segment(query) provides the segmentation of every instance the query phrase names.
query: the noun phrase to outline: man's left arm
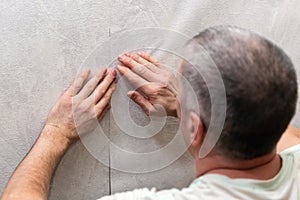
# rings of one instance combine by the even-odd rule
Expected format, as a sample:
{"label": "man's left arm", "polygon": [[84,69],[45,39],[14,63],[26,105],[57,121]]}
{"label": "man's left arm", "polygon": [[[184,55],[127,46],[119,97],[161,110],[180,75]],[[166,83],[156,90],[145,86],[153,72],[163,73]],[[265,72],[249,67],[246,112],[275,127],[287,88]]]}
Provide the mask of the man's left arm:
{"label": "man's left arm", "polygon": [[8,184],[6,189],[3,194],[2,199],[22,199],[26,200],[33,199],[47,199],[50,182],[52,174],[55,168],[59,162],[61,158],[67,149],[70,143],[66,138],[60,137],[57,129],[53,127],[46,125],[43,130],[35,144],[31,150],[25,158],[20,164],[17,169],[12,176]]}
{"label": "man's left arm", "polygon": [[[2,195],[1,200],[21,199],[25,200],[29,199],[44,200],[48,198],[49,188],[52,175],[57,165],[69,146],[79,139],[79,135],[78,130],[80,130],[80,134],[85,134],[92,131],[96,127],[98,120],[101,120],[110,108],[109,102],[116,85],[116,71],[111,69],[108,73],[106,69],[94,75],[88,82],[87,80],[91,71],[86,70],[78,77],[70,87],[60,98],[49,114],[47,120],[46,124],[35,144],[27,155],[17,168],[10,179],[4,192]],[[77,116],[76,120],[73,119]]]}

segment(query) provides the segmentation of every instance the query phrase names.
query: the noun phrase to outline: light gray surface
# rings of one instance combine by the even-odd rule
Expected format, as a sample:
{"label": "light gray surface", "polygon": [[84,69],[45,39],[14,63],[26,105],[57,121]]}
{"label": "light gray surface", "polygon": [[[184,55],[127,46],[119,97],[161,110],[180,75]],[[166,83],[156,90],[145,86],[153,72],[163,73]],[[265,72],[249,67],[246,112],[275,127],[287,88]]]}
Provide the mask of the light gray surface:
{"label": "light gray surface", "polygon": [[[225,24],[232,24],[251,29],[260,33],[275,41],[286,50],[291,57],[299,75],[300,54],[299,24],[300,16],[300,2],[296,0],[260,0],[248,1],[228,0],[224,1],[212,0],[190,0],[136,1],[132,0],[122,1],[97,0],[85,1],[50,1],[42,0],[18,1],[0,0],[0,75],[1,79],[0,96],[0,191],[1,194],[10,175],[34,142],[42,128],[48,112],[64,89],[68,86],[82,63],[95,47],[107,39],[112,35],[122,31],[140,27],[164,27],[192,36],[204,28],[212,25]],[[136,175],[111,170],[95,160],[79,142],[71,148],[63,159],[57,170],[52,184],[51,199],[94,199],[110,192],[116,192],[143,186],[165,188],[186,186],[194,175],[191,158],[186,154],[172,165],[160,171],[152,172],[148,174]],[[115,125],[111,116],[107,116],[103,123],[103,127],[117,144],[132,148],[132,141],[125,139],[121,132]],[[165,136],[154,138],[145,148],[150,148],[152,144],[158,147],[172,137],[173,125],[164,128]],[[294,125],[300,125],[299,109],[293,121]],[[136,147],[144,148],[145,144],[137,142]],[[103,155],[109,159],[109,151],[103,151]]]}

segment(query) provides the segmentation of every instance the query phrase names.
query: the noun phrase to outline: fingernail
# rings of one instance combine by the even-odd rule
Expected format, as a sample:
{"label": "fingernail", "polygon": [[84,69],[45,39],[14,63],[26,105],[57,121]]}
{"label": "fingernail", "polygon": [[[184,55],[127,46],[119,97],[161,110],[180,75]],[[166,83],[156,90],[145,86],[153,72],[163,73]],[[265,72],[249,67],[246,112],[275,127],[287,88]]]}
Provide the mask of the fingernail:
{"label": "fingernail", "polygon": [[102,70],[102,74],[106,74],[107,72],[107,68],[106,67]]}
{"label": "fingernail", "polygon": [[113,68],[111,72],[113,76],[116,76],[117,74],[116,70],[114,69]]}
{"label": "fingernail", "polygon": [[127,56],[131,56],[131,53],[129,52],[124,54]]}
{"label": "fingernail", "polygon": [[143,52],[138,52],[137,54],[141,56],[143,56]]}

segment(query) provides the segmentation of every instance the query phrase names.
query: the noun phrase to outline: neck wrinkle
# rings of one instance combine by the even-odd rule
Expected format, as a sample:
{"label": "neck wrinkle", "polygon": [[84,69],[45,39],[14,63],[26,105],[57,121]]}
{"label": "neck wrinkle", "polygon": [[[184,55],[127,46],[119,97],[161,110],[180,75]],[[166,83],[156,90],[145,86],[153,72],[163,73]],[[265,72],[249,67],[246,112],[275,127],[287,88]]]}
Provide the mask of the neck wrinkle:
{"label": "neck wrinkle", "polygon": [[[252,178],[256,176],[257,173],[258,179],[260,179],[259,175],[266,174],[264,177],[272,177],[276,175],[280,171],[281,167],[281,159],[274,149],[270,154],[254,159],[250,160],[233,160],[225,158],[219,155],[210,155],[203,159],[199,159],[199,157],[195,158],[196,162],[197,177],[202,176],[206,174],[219,174],[224,175],[229,177]],[[271,169],[276,169],[274,170],[266,170],[266,168]]]}

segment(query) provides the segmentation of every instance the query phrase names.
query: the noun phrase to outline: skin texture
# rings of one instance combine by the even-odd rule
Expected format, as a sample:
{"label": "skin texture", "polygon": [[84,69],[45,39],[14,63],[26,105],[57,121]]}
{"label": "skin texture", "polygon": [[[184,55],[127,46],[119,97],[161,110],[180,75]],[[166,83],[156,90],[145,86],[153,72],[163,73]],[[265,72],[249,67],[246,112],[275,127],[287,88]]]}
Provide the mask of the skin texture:
{"label": "skin texture", "polygon": [[235,160],[228,159],[213,152],[203,159],[199,159],[198,154],[195,153],[198,148],[199,150],[202,142],[201,139],[197,139],[205,133],[198,131],[196,134],[199,136],[195,138],[193,144],[190,148],[193,149],[192,154],[196,162],[197,176],[201,176],[205,174],[212,173],[222,174],[231,178],[245,178],[261,180],[265,180],[270,179],[277,175],[280,170],[282,165],[280,156],[277,154],[284,150],[293,146],[300,144],[300,132],[296,127],[289,126],[283,134],[280,140],[277,145],[277,153],[275,148],[271,153],[258,158],[247,161]]}
{"label": "skin texture", "polygon": [[[79,134],[86,134],[92,130],[97,125],[97,121],[101,120],[110,107],[109,102],[116,83],[115,78],[116,74],[115,70],[99,72],[87,81],[90,71],[88,70],[83,72],[60,98],[49,114],[46,124],[36,143],[25,158],[19,165],[13,174],[0,200],[8,200],[21,199],[26,200],[32,199],[43,200],[48,198],[50,181],[53,173],[60,160],[70,145],[79,140]],[[248,178],[264,180],[274,177],[281,168],[281,160],[275,149],[272,153],[249,161],[231,160],[217,154],[212,151],[208,156],[203,159],[199,159],[198,154],[205,135],[202,122],[196,113],[191,112],[184,116],[180,113],[178,101],[176,100],[177,90],[176,83],[167,69],[162,67],[156,59],[143,52],[139,54],[128,54],[119,60],[125,65],[118,67],[119,71],[134,84],[139,85],[140,82],[147,84],[138,89],[139,91],[129,92],[129,96],[149,114],[161,112],[156,105],[159,104],[163,106],[168,115],[177,116],[176,107],[179,119],[184,117],[186,121],[182,131],[184,135],[185,140],[190,143],[189,150],[195,159],[196,163],[197,177],[209,173],[216,173],[225,175],[232,178]],[[278,144],[277,149],[278,152],[300,143],[300,130],[290,126],[285,132]],[[161,78],[157,79],[156,77],[160,72]],[[148,68],[146,70],[140,67]]]}
{"label": "skin texture", "polygon": [[276,153],[275,149],[269,154],[254,159],[248,160],[235,160],[227,158],[212,151],[206,157],[202,159],[199,158],[199,152],[205,136],[204,128],[202,123],[200,119],[196,113],[190,112],[187,120],[189,122],[182,132],[187,135],[190,139],[190,144],[189,150],[194,158],[196,162],[196,173],[197,177],[207,174],[211,173],[220,174],[227,176],[231,178],[245,178],[261,180],[265,180],[269,179],[273,177],[278,173],[281,168],[281,161],[280,156]]}
{"label": "skin texture", "polygon": [[[3,200],[24,199],[22,200],[37,199],[48,199],[50,181],[53,173],[60,160],[70,145],[79,140],[79,134],[86,134],[93,130],[97,124],[98,120],[101,120],[110,107],[109,102],[116,85],[115,77],[117,72],[114,70],[107,72],[107,70],[97,72],[89,81],[88,78],[90,71],[86,70],[76,79],[70,87],[60,98],[50,112],[45,126],[35,144],[23,161],[19,165],[11,177],[1,198]],[[75,116],[75,121],[73,116]]]}

